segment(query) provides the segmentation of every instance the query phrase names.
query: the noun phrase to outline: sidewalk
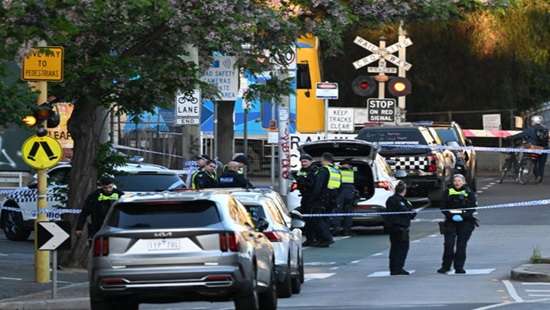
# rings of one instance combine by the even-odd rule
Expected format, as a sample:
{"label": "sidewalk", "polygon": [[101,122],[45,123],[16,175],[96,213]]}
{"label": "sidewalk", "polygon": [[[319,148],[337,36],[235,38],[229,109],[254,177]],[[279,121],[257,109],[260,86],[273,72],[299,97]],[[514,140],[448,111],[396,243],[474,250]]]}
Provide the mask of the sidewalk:
{"label": "sidewalk", "polygon": [[0,309],[11,310],[46,310],[50,309],[69,310],[89,309],[88,281],[63,287],[58,289],[56,300],[51,299],[51,290],[44,291],[37,293],[0,300]]}

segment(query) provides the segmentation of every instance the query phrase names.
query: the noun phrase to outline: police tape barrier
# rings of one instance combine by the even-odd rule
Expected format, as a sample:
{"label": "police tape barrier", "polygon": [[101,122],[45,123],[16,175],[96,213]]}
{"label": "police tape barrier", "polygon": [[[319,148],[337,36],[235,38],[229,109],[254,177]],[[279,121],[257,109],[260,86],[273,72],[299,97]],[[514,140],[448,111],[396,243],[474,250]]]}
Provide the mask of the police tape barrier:
{"label": "police tape barrier", "polygon": [[491,147],[469,146],[456,146],[434,145],[426,145],[401,143],[388,143],[383,142],[379,143],[374,143],[380,147],[405,149],[411,149],[418,150],[416,149],[432,150],[441,151],[445,150],[456,151],[469,151],[473,150],[483,152],[511,153],[523,153],[546,154],[550,154],[550,149],[538,149],[522,148],[500,147]]}
{"label": "police tape barrier", "polygon": [[120,145],[113,145],[113,146],[115,149],[124,150],[134,151],[139,152],[152,154],[159,155],[164,155],[168,157],[180,158],[181,159],[186,159],[184,156],[167,153],[160,152],[148,150],[145,149],[132,147]]}
{"label": "police tape barrier", "polygon": [[537,200],[518,202],[498,204],[493,205],[481,206],[459,209],[438,209],[424,210],[420,212],[414,211],[386,212],[362,212],[340,213],[310,213],[302,214],[303,217],[362,217],[385,216],[408,214],[418,214],[439,213],[445,211],[463,211],[472,210],[477,211],[482,210],[495,209],[512,208],[523,207],[546,206],[550,206],[550,199],[544,199],[542,200]]}

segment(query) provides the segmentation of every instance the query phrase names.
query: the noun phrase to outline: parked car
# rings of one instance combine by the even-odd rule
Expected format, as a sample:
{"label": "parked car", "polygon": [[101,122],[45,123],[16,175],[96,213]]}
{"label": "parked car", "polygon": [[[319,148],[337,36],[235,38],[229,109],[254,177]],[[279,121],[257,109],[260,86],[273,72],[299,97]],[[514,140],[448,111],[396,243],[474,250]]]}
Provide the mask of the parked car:
{"label": "parked car", "polygon": [[[37,185],[35,179],[28,186],[8,191],[3,191],[0,197],[0,226],[8,239],[15,241],[26,240],[34,228],[34,222],[37,211]],[[186,187],[184,183],[176,173],[161,166],[148,164],[136,164],[130,163],[118,168],[118,172],[115,176],[115,183],[117,188],[127,193],[151,192],[169,190]],[[71,167],[70,163],[63,163],[47,171],[48,181],[48,208],[66,208],[65,202],[66,192],[68,188]],[[47,215],[52,219],[58,218],[59,214],[50,213]],[[14,208],[20,211],[2,209],[4,207]]]}
{"label": "parked car", "polygon": [[282,212],[276,205],[274,200],[261,193],[249,192],[244,191],[242,192],[233,192],[234,197],[245,206],[252,218],[257,224],[264,220],[268,222],[268,228],[262,232],[272,243],[275,255],[275,274],[277,281],[278,296],[284,298],[292,297],[290,295],[300,293],[302,284],[304,280],[304,271],[302,247],[302,231],[299,229],[305,227],[305,222],[299,219],[291,219],[290,222],[285,220]]}
{"label": "parked car", "polygon": [[[430,125],[442,141],[443,145],[458,147],[473,146],[471,139],[466,138],[459,124],[455,122],[451,122],[449,123],[433,123]],[[477,186],[476,172],[477,170],[477,159],[475,150],[471,149],[465,149],[467,150],[453,151],[457,158],[457,164],[455,168],[455,172],[465,175],[467,182],[474,192]]]}
{"label": "parked car", "polygon": [[438,139],[434,137],[426,127],[420,126],[385,126],[381,127],[363,128],[358,134],[357,139],[379,144],[380,149],[379,153],[384,156],[397,177],[406,183],[408,188],[407,193],[409,197],[422,199],[428,197],[433,205],[441,204],[446,189],[454,172],[453,160],[449,160],[445,153],[429,147],[438,145]]}
{"label": "parked car", "polygon": [[158,303],[192,301],[234,301],[237,310],[277,309],[277,295],[274,272],[274,253],[272,244],[263,232],[268,226],[256,226],[242,204],[229,193],[206,191],[201,192],[168,192],[156,194],[141,194],[121,198],[110,211],[102,228],[95,236],[89,264],[89,274],[91,309],[138,309],[140,303]]}

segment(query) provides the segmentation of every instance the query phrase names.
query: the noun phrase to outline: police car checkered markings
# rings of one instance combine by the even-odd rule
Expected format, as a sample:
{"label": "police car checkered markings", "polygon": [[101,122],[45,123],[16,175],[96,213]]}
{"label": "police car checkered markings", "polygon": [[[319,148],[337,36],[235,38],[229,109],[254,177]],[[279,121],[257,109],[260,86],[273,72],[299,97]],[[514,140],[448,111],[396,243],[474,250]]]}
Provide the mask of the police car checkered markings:
{"label": "police car checkered markings", "polygon": [[[386,277],[390,277],[390,272],[388,271],[377,271],[379,272],[375,272],[368,275],[367,277],[371,278]],[[410,274],[414,274],[415,272],[415,270],[410,270],[408,271]]]}
{"label": "police car checkered markings", "polygon": [[525,153],[546,154],[550,154],[550,149],[538,149],[520,148],[498,147],[491,147],[469,146],[463,146],[455,147],[457,146],[434,145],[423,145],[411,144],[387,143],[374,143],[382,146],[386,146],[394,148],[411,149],[440,150],[461,151],[465,151],[472,150],[484,152],[512,153]]}
{"label": "police car checkered markings", "polygon": [[424,156],[397,156],[395,157],[389,157],[390,161],[395,161],[390,164],[391,169],[394,170],[402,169],[407,170],[419,169],[423,170],[426,169],[429,164],[428,158]]}

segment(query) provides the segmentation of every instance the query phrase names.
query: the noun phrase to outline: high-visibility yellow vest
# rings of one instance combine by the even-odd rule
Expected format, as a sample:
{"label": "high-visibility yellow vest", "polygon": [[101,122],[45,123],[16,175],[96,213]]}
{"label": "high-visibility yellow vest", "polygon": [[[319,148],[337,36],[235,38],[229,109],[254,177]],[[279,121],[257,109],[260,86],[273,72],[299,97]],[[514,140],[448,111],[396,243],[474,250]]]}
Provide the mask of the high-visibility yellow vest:
{"label": "high-visibility yellow vest", "polygon": [[352,169],[341,169],[341,182],[345,184],[354,184],[354,170]]}
{"label": "high-visibility yellow vest", "polygon": [[119,194],[115,192],[110,195],[104,195],[102,192],[98,197],[98,201],[115,201],[119,199]]}
{"label": "high-visibility yellow vest", "polygon": [[328,189],[331,190],[340,188],[341,184],[341,173],[339,169],[333,166],[329,165],[325,167],[328,169],[329,173],[329,180],[327,186]]}
{"label": "high-visibility yellow vest", "polygon": [[451,196],[461,196],[468,197],[468,194],[464,189],[460,191],[455,190],[452,186],[450,189],[449,187],[448,195]]}

